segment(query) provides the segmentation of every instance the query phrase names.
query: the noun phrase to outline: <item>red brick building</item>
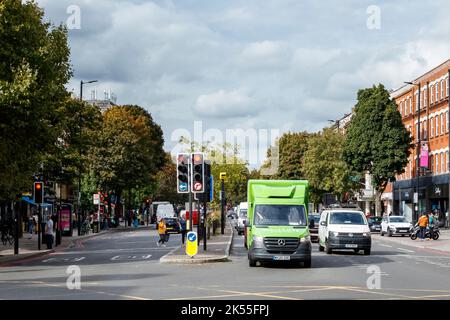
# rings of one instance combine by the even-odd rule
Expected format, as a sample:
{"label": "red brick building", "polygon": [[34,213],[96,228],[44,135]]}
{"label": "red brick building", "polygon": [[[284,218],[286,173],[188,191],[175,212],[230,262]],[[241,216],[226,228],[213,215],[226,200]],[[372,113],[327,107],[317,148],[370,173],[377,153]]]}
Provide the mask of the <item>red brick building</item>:
{"label": "red brick building", "polygon": [[[449,112],[450,108],[449,95],[449,84],[450,60],[447,61],[412,81],[413,84],[408,84],[396,90],[392,91],[391,96],[396,102],[405,126],[411,133],[415,145],[410,156],[409,163],[405,169],[405,173],[398,176],[396,182],[389,185],[384,194],[385,211],[404,215],[411,220],[416,220],[415,209],[419,213],[426,211],[435,210],[440,213],[440,218],[444,219],[449,208],[450,180],[449,153]],[[418,191],[418,208],[414,204],[414,193]],[[418,164],[421,172],[417,175]]]}

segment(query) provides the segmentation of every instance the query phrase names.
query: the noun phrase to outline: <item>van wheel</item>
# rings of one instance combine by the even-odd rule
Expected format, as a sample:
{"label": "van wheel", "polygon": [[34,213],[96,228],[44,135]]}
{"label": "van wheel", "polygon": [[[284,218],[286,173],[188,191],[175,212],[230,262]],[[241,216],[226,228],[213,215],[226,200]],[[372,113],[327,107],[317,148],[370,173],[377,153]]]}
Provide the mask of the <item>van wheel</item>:
{"label": "van wheel", "polygon": [[392,237],[393,236],[392,231],[388,228],[387,232],[388,230],[388,237]]}
{"label": "van wheel", "polygon": [[311,259],[307,259],[309,260],[305,260],[303,263],[303,267],[306,268],[311,268]]}
{"label": "van wheel", "polygon": [[371,253],[371,249],[365,249],[364,251],[364,255],[370,255]]}
{"label": "van wheel", "polygon": [[323,252],[324,251],[324,247],[319,244],[319,252]]}
{"label": "van wheel", "polygon": [[325,244],[325,250],[327,254],[332,254],[332,250],[328,243],[328,240]]}
{"label": "van wheel", "polygon": [[257,261],[253,259],[252,259],[249,257],[248,261],[249,259],[249,266],[252,267],[256,267],[256,265]]}

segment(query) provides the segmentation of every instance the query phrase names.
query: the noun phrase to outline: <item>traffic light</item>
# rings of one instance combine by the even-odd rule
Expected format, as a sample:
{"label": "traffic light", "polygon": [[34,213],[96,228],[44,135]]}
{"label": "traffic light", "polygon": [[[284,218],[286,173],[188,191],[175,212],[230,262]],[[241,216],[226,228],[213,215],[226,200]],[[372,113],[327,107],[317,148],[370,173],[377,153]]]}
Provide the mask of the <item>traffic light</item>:
{"label": "traffic light", "polygon": [[204,164],[204,168],[205,176],[204,174],[205,180],[205,190],[204,192],[200,194],[199,199],[203,202],[210,202],[211,200],[211,193],[212,193],[211,189],[213,186],[212,187],[211,174],[211,164],[207,162],[206,160]]}
{"label": "traffic light", "polygon": [[42,182],[34,182],[33,195],[33,199],[34,203],[38,204],[42,204],[43,203],[44,195],[44,183]]}
{"label": "traffic light", "polygon": [[195,193],[203,193],[205,190],[205,186],[204,157],[203,153],[194,153],[192,156],[192,179],[191,183],[192,191]]}
{"label": "traffic light", "polygon": [[190,154],[186,153],[181,153],[177,155],[177,192],[180,193],[188,193],[190,192],[189,175],[189,166],[190,162],[189,160]]}

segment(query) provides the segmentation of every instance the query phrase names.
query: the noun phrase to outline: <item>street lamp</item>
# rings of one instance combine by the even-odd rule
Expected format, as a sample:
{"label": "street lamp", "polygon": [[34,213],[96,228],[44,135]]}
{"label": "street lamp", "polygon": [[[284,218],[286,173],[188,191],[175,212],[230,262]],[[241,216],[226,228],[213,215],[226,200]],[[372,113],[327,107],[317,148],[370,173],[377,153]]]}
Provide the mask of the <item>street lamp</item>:
{"label": "street lamp", "polygon": [[80,83],[80,99],[81,103],[79,115],[79,139],[80,137],[79,146],[79,155],[80,161],[78,173],[78,206],[77,210],[78,230],[78,236],[82,235],[81,234],[81,224],[80,220],[81,206],[81,157],[82,153],[81,148],[82,118],[81,107],[82,109],[83,99],[83,85],[85,84],[89,84],[98,82],[98,80],[85,81],[81,80]]}
{"label": "street lamp", "polygon": [[415,215],[413,219],[415,223],[418,219],[419,211],[419,202],[420,204],[419,198],[420,164],[420,158],[421,136],[420,119],[421,107],[421,86],[420,81],[417,85],[417,83],[409,82],[405,82],[403,83],[415,86],[418,86],[418,99],[417,106],[418,104],[417,111],[418,122],[417,129],[417,134],[416,153],[417,157],[416,162],[416,184],[417,200],[417,204],[414,209]]}

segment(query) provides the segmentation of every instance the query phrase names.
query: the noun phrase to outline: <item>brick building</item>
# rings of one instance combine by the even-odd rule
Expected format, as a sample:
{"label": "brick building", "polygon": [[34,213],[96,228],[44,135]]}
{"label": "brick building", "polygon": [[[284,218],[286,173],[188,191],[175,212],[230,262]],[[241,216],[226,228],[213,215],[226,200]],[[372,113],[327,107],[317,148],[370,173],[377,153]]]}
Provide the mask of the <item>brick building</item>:
{"label": "brick building", "polygon": [[[444,220],[449,207],[450,181],[449,152],[449,112],[450,108],[449,91],[450,59],[424,74],[405,86],[391,92],[391,98],[395,100],[402,117],[404,125],[413,137],[414,146],[404,173],[398,176],[396,182],[389,185],[382,197],[385,207],[385,212],[391,212],[404,215],[408,220],[417,221],[416,212],[421,213],[425,211],[436,210],[440,215],[440,219]],[[418,188],[418,208],[414,204],[414,194]],[[419,166],[419,176],[417,170]]]}

